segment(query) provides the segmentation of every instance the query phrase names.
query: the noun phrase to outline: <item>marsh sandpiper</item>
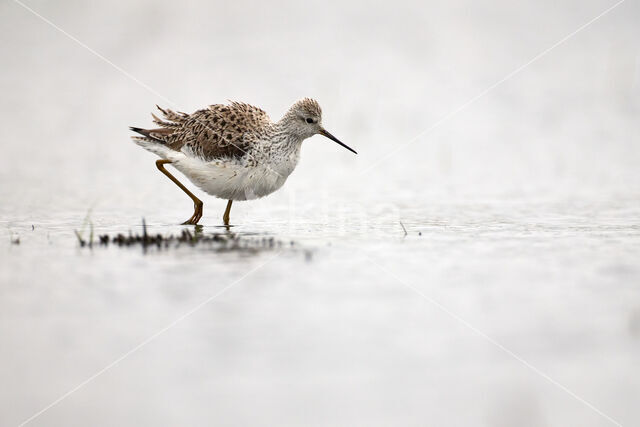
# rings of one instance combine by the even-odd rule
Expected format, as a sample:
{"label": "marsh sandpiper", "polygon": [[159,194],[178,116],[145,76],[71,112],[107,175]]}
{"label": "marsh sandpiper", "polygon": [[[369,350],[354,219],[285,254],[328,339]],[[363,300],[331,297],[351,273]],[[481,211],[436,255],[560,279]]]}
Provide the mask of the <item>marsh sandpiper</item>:
{"label": "marsh sandpiper", "polygon": [[156,167],[186,193],[194,201],[194,213],[184,224],[197,224],[203,214],[203,203],[163,166],[170,163],[200,189],[211,195],[228,200],[223,217],[224,224],[228,226],[231,206],[234,200],[247,200],[256,199],[272,193],[280,188],[297,165],[302,141],[317,134],[323,135],[356,154],[358,154],[323,128],[321,108],[315,99],[305,98],[294,103],[279,121],[273,122],[263,109],[243,103],[232,102],[228,105],[216,104],[189,114],[158,108],[165,119],[161,119],[152,114],[154,123],[160,127],[153,129],[129,128],[142,135],[132,137],[137,144],[161,157],[156,162]]}

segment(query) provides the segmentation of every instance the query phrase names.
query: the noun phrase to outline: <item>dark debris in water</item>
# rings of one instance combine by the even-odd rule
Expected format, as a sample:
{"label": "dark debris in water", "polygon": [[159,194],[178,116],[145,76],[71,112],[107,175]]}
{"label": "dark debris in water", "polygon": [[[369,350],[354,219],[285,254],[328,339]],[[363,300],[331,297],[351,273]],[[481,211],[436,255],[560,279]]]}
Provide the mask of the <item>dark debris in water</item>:
{"label": "dark debris in water", "polygon": [[[124,234],[110,235],[106,234],[98,236],[98,244],[105,247],[112,245],[120,247],[141,247],[145,250],[150,249],[170,249],[182,246],[201,247],[222,251],[253,251],[277,249],[282,247],[284,243],[272,237],[265,237],[241,235],[229,232],[223,233],[204,233],[196,229],[194,232],[186,229],[177,235],[148,234],[145,227],[142,234]],[[80,245],[85,248],[93,245],[80,239]]]}
{"label": "dark debris in water", "polygon": [[115,235],[103,234],[98,236],[94,242],[93,227],[89,239],[85,240],[80,232],[75,231],[80,246],[91,248],[95,246],[106,247],[110,246],[127,247],[140,247],[145,251],[150,249],[161,250],[178,248],[182,246],[197,247],[218,251],[227,251],[254,252],[278,249],[287,246],[291,247],[295,246],[295,242],[284,242],[268,236],[232,233],[228,227],[224,232],[204,233],[202,226],[197,226],[193,229],[183,229],[178,235],[148,234],[146,220],[142,219],[142,234],[134,234],[130,231],[126,234],[120,233]]}

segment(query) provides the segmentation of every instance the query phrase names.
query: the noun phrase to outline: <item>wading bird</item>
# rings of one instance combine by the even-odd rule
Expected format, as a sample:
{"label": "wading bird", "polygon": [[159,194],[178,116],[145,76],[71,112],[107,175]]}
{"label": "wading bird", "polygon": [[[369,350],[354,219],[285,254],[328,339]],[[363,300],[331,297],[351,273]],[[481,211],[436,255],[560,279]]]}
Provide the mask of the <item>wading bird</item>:
{"label": "wading bird", "polygon": [[129,128],[143,136],[133,136],[135,143],[161,157],[156,162],[156,167],[186,193],[194,201],[194,214],[183,224],[197,224],[203,214],[203,202],[165,169],[165,164],[171,164],[200,189],[211,195],[228,200],[222,221],[228,226],[232,201],[257,199],[272,193],[280,188],[297,165],[302,141],[317,134],[323,135],[354,153],[358,154],[323,128],[321,108],[315,99],[305,98],[294,103],[279,121],[273,122],[263,109],[243,103],[232,102],[228,105],[216,104],[189,114],[158,108],[165,119],[161,119],[152,114],[154,123],[160,127],[153,129]]}

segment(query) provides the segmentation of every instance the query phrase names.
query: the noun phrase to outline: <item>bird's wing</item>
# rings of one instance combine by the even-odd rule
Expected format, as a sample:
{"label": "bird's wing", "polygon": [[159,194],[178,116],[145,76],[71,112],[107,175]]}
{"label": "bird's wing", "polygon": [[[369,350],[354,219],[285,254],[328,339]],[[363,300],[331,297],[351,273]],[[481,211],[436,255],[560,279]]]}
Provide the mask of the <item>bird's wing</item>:
{"label": "bird's wing", "polygon": [[268,115],[261,109],[245,104],[235,102],[228,105],[217,104],[191,114],[188,121],[184,124],[185,135],[183,148],[206,161],[222,158],[239,158],[244,156],[249,149],[252,138],[246,138],[246,134],[253,134],[257,130],[270,123]]}
{"label": "bird's wing", "polygon": [[[263,128],[271,123],[269,116],[262,110],[248,104],[233,102],[228,105],[216,104],[190,114],[180,113],[167,109],[158,108],[162,113],[164,120],[153,115],[154,121],[161,128],[148,130],[135,128],[135,131],[156,142],[161,143],[176,151],[185,151],[206,161],[222,158],[239,158],[244,156],[248,150],[251,142],[255,137],[256,130]],[[254,138],[246,138],[247,134],[251,134]]]}

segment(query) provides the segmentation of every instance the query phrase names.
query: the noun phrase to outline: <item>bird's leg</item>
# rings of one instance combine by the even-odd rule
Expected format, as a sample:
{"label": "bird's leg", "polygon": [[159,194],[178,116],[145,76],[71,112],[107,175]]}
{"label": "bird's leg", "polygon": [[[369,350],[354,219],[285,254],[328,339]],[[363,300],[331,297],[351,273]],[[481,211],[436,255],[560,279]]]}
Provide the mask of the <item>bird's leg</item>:
{"label": "bird's leg", "polygon": [[225,225],[229,226],[230,212],[232,204],[232,200],[228,200],[228,201],[223,217],[224,226]]}
{"label": "bird's leg", "polygon": [[185,225],[196,225],[201,218],[203,214],[203,202],[200,200],[181,183],[169,172],[163,166],[168,163],[173,163],[169,160],[161,159],[156,161],[156,167],[181,189],[193,200],[194,204],[194,213],[188,220],[183,223]]}

